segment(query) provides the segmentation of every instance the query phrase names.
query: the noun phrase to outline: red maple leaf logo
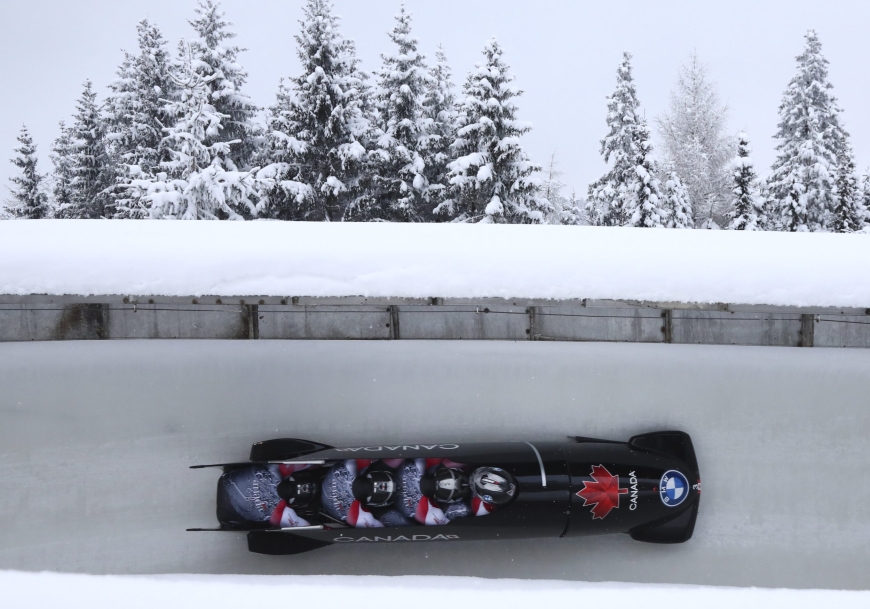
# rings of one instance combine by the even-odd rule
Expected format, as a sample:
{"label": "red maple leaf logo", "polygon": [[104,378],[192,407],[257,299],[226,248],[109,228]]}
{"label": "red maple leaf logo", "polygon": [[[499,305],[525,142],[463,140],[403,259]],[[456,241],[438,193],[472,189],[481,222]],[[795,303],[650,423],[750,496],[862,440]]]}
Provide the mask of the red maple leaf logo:
{"label": "red maple leaf logo", "polygon": [[592,466],[591,476],[594,481],[585,481],[583,489],[575,494],[584,500],[584,506],[592,506],[593,519],[604,519],[612,509],[619,507],[620,495],[628,494],[629,488],[619,488],[619,477],[611,475],[609,471],[602,465]]}

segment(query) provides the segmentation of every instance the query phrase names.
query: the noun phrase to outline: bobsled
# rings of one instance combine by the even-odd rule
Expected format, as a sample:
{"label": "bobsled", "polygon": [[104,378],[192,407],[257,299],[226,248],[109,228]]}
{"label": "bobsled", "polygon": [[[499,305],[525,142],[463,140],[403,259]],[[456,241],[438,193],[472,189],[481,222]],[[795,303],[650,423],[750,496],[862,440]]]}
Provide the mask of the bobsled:
{"label": "bobsled", "polygon": [[681,543],[691,539],[697,516],[701,490],[699,469],[691,439],[685,432],[669,431],[639,435],[621,442],[574,436],[563,442],[521,442],[364,445],[340,448],[301,439],[276,439],[253,444],[249,462],[192,466],[223,469],[217,485],[217,528],[190,531],[246,531],[249,551],[269,555],[297,554],[333,545],[444,542],[562,537],[623,533],[638,541],[665,544]]}

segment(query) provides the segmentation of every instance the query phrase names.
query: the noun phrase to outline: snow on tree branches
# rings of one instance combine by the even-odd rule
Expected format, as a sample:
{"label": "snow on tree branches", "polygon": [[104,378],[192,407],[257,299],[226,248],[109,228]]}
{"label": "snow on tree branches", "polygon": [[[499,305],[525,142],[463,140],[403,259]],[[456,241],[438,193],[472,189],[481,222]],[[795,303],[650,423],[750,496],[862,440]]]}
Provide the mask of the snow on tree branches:
{"label": "snow on tree branches", "polygon": [[513,100],[523,93],[511,84],[514,78],[504,60],[501,45],[493,38],[484,48],[485,61],[479,64],[468,75],[464,88],[465,98],[460,106],[457,135],[451,149],[459,156],[449,165],[452,197],[440,205],[438,211],[446,212],[457,221],[497,223],[543,223],[547,214],[552,213],[552,204],[539,194],[540,180],[533,175],[541,169],[531,163],[520,143],[521,136],[529,132],[532,127],[516,119],[517,107]]}
{"label": "snow on tree branches", "polygon": [[72,182],[73,178],[72,161],[73,147],[71,133],[71,129],[67,127],[64,121],[60,121],[59,125],[60,135],[53,143],[50,156],[53,166],[51,178],[52,188],[51,206],[55,217],[64,218],[66,210],[72,205]]}
{"label": "snow on tree branches", "polygon": [[665,213],[664,226],[668,228],[678,228],[682,229],[693,228],[695,224],[690,196],[688,190],[678,174],[674,170],[667,173],[662,192],[663,202],[662,207]]}
{"label": "snow on tree branches", "polygon": [[781,141],[777,147],[779,154],[774,164],[769,182],[772,194],[779,206],[783,231],[815,231],[827,229],[831,213],[835,205],[835,186],[838,162],[845,140],[844,131],[840,123],[840,109],[832,92],[833,87],[828,80],[828,61],[821,55],[821,44],[815,31],[811,30],[806,35],[805,51],[797,57],[798,73],[791,81],[779,109],[780,120],[776,137]]}
{"label": "snow on tree branches", "polygon": [[251,172],[237,171],[230,157],[232,147],[241,141],[216,141],[228,116],[221,113],[209,102],[213,99],[211,85],[218,77],[213,73],[205,76],[197,70],[197,63],[192,49],[188,48],[186,59],[175,82],[179,92],[179,100],[167,105],[167,111],[175,120],[174,126],[166,129],[168,135],[163,141],[172,158],[160,164],[161,170],[153,178],[135,179],[130,182],[131,199],[140,201],[152,218],[195,219],[242,219],[242,214],[257,215],[259,209],[256,200],[257,185]]}
{"label": "snow on tree branches", "polygon": [[366,75],[360,71],[353,42],[342,38],[339,32],[339,21],[329,0],[306,0],[300,33],[296,37],[298,56],[303,67],[303,73],[281,87],[276,104],[270,110],[267,156],[271,163],[261,170],[259,177],[272,183],[265,191],[271,216],[278,219],[340,221],[368,204],[362,184],[367,144],[371,130]]}
{"label": "snow on tree branches", "polygon": [[848,233],[859,231],[863,229],[865,212],[859,189],[851,147],[847,141],[842,144],[837,160],[836,190],[834,207],[831,214],[830,228],[833,232]]}
{"label": "snow on tree branches", "polygon": [[195,11],[197,18],[189,22],[198,35],[198,39],[191,42],[190,47],[195,59],[194,68],[203,78],[209,89],[209,100],[217,113],[223,116],[221,130],[208,134],[207,144],[236,141],[227,160],[232,162],[232,169],[248,169],[256,144],[255,139],[256,129],[253,120],[258,110],[249,97],[241,91],[247,80],[247,73],[239,63],[238,55],[245,50],[228,42],[237,36],[228,29],[233,24],[224,20],[225,14],[220,11],[220,3],[215,0],[200,0]]}
{"label": "snow on tree branches", "polygon": [[132,180],[154,175],[162,162],[169,160],[168,152],[163,143],[165,127],[172,125],[166,104],[174,97],[173,64],[160,31],[145,19],[137,25],[139,55],[127,53],[117,72],[117,80],[110,85],[111,93],[105,104],[107,138],[114,159],[118,166],[116,184],[112,194],[115,218],[134,218],[147,217],[148,210],[136,206],[134,201],[130,200],[128,187]]}
{"label": "snow on tree branches", "polygon": [[449,172],[448,163],[452,160],[450,149],[455,131],[457,118],[456,99],[453,89],[452,73],[442,46],[439,45],[436,55],[436,63],[430,70],[426,95],[423,104],[425,118],[429,121],[428,132],[422,152],[425,166],[424,171],[428,184],[425,196],[427,204],[421,214],[423,221],[444,219],[444,215],[436,215],[434,211],[447,197],[449,192]]}
{"label": "snow on tree branches", "polygon": [[417,49],[418,42],[411,34],[411,16],[402,4],[394,28],[388,35],[396,47],[396,55],[382,54],[383,66],[377,74],[379,80],[375,98],[379,130],[374,150],[370,152],[373,200],[371,211],[377,219],[396,221],[420,220],[426,200],[425,195],[428,189],[424,156],[431,123],[424,115],[423,103],[429,86],[429,77],[424,57]]}
{"label": "snow on tree branches", "polygon": [[97,104],[91,81],[87,80],[81,97],[77,103],[77,110],[70,132],[69,169],[71,176],[69,184],[69,202],[60,212],[60,217],[69,218],[93,219],[105,217],[109,202],[109,191],[114,181],[114,167],[108,154],[104,123]]}
{"label": "snow on tree branches", "polygon": [[758,192],[757,174],[754,169],[754,164],[750,156],[751,152],[747,135],[742,133],[738,135],[737,157],[734,161],[731,207],[727,216],[729,221],[727,226],[728,230],[740,230],[753,231],[762,230],[766,224],[764,207]]}
{"label": "snow on tree branches", "polygon": [[38,173],[36,147],[26,126],[23,126],[17,139],[20,145],[16,151],[19,155],[10,161],[19,169],[21,174],[11,178],[10,182],[16,187],[11,189],[12,201],[5,207],[14,217],[29,219],[40,219],[48,217],[50,213],[47,196],[43,189],[44,176]]}
{"label": "snow on tree branches", "polygon": [[615,92],[608,98],[608,108],[607,123],[610,131],[601,142],[601,153],[606,163],[612,163],[611,169],[601,178],[589,187],[589,198],[587,210],[592,224],[606,226],[663,226],[666,220],[661,205],[660,183],[656,175],[656,167],[651,157],[652,149],[649,130],[644,117],[639,114],[639,103],[632,75],[631,54],[626,52],[617,71],[617,84]]}
{"label": "snow on tree branches", "polygon": [[696,219],[720,221],[727,210],[729,186],[728,165],[733,156],[733,139],[724,133],[728,110],[720,101],[715,85],[708,80],[706,65],[701,63],[697,53],[693,51],[689,63],[681,67],[676,87],[671,94],[669,111],[657,120],[665,154],[665,165],[679,175],[686,187],[689,199],[694,207]]}

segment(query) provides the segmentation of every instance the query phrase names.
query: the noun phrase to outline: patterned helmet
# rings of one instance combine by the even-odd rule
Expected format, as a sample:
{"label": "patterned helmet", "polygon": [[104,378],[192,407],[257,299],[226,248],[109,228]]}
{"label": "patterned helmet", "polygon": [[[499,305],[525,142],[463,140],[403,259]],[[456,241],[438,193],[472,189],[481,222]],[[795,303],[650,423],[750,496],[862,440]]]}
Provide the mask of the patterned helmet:
{"label": "patterned helmet", "polygon": [[352,488],[354,497],[368,507],[384,507],[392,503],[394,497],[396,492],[396,485],[393,476],[389,471],[379,470],[375,470],[359,476],[354,480]]}
{"label": "patterned helmet", "polygon": [[482,467],[475,470],[470,477],[470,485],[474,496],[487,503],[494,506],[503,506],[510,502],[515,496],[517,487],[516,482],[512,475],[503,469],[495,467]]}

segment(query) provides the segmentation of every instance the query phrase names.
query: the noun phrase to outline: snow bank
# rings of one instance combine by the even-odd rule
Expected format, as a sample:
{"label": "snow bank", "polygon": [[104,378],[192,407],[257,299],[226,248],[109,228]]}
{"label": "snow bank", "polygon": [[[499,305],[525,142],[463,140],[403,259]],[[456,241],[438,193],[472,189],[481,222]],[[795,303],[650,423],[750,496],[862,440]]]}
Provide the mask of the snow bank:
{"label": "snow bank", "polygon": [[548,581],[500,580],[448,577],[256,576],[192,576],[130,577],[8,572],[0,572],[0,593],[9,607],[84,609],[114,609],[122,601],[124,609],[189,609],[193,607],[237,609],[249,606],[254,598],[257,607],[350,607],[369,604],[364,599],[377,599],[377,606],[411,606],[417,609],[443,609],[458,598],[465,607],[570,607],[581,606],[618,607],[642,607],[646,609],[672,609],[676,607],[702,607],[706,609],[755,609],[835,607],[845,609],[870,606],[870,592],[739,588],[664,585],[600,584]]}
{"label": "snow bank", "polygon": [[870,238],[866,235],[759,233],[720,231],[537,226],[438,225],[251,222],[41,221],[0,222],[0,294],[220,296],[303,296],[572,298],[812,306],[870,307]]}

